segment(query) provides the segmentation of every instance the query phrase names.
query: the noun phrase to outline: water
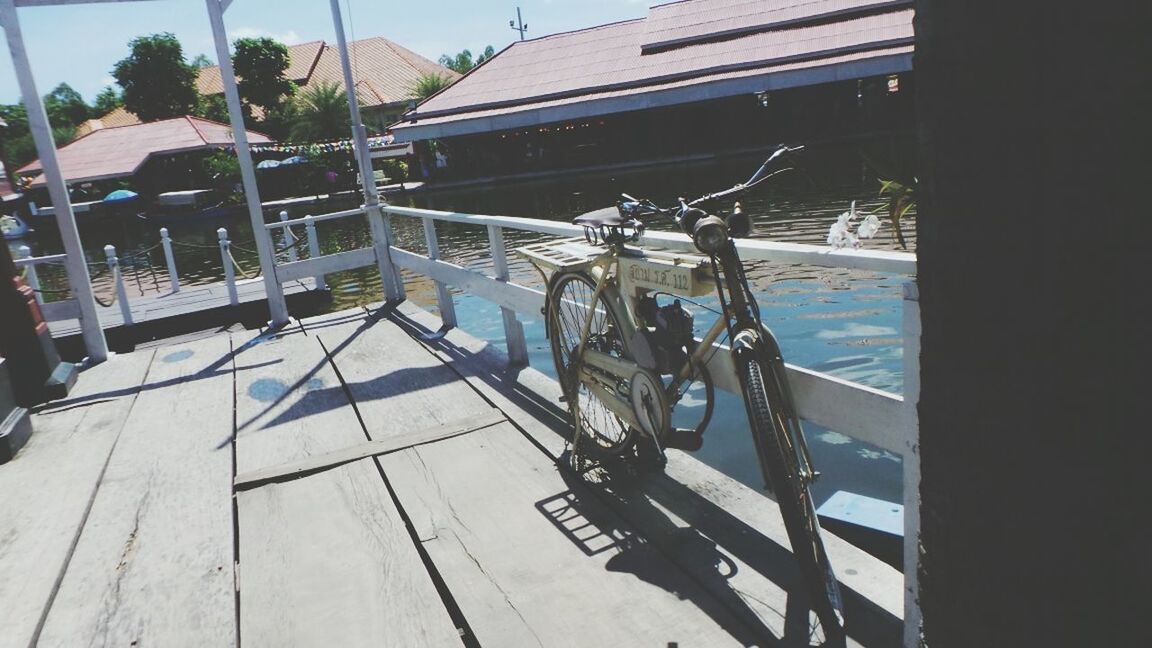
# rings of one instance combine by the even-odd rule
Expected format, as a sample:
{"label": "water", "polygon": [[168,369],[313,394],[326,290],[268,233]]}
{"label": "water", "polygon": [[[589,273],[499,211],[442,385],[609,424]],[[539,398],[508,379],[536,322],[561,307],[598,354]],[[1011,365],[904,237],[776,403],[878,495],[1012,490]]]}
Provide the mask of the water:
{"label": "water", "polygon": [[[907,278],[876,273],[757,262],[748,267],[766,324],[776,333],[788,362],[895,393],[902,391],[901,285]],[[673,204],[678,195],[692,197],[729,186],[753,172],[756,161],[746,160],[640,170],[618,175],[587,175],[556,180],[392,198],[394,204],[474,213],[507,215],[567,221],[579,213],[612,204],[620,192],[647,197],[662,205]],[[238,263],[250,272],[259,269],[247,215],[216,220],[166,221],[135,217],[109,222],[80,222],[83,247],[98,269],[104,260],[103,245],[113,243],[123,256],[130,297],[169,289],[161,250],[133,255],[158,243],[158,227],[167,226],[175,243],[181,283],[185,286],[220,281],[224,275],[215,229],[227,227]],[[745,212],[753,216],[759,238],[824,245],[829,226],[856,199],[860,210],[878,209],[877,182],[847,156],[833,156],[803,173],[790,174],[743,201]],[[840,489],[893,502],[903,502],[900,457],[808,423],[806,430],[817,466],[826,476],[812,488],[818,505]],[[742,405],[737,397],[719,392],[716,411],[698,458],[753,487],[762,485]],[[488,274],[494,273],[485,228],[454,223],[437,224],[441,254],[446,260]],[[334,311],[382,300],[381,282],[374,266],[328,276]],[[460,327],[478,337],[502,345],[504,341],[499,308],[477,297],[453,292]],[[317,224],[323,254],[371,245],[364,219],[342,219]],[[549,346],[539,319],[523,320],[532,366],[554,376]],[[24,242],[8,242],[12,250],[27,242],[38,256],[63,251],[54,224],[36,221],[37,234]],[[392,221],[399,246],[426,253],[423,228],[419,220],[396,217]],[[432,311],[437,309],[434,283],[404,272],[409,299]],[[513,255],[509,259],[512,281],[542,289],[542,278],[528,263]],[[320,206],[291,208],[292,218],[356,206],[352,199]],[[878,236],[866,244],[867,249],[899,249],[887,219]],[[45,289],[64,288],[62,268],[41,266],[40,277]],[[547,238],[530,232],[505,231],[507,249]],[[98,296],[109,299],[112,291],[107,273],[93,279]],[[711,322],[707,312],[695,308],[698,334]],[[916,246],[912,219],[903,225],[911,250]],[[671,223],[650,223],[655,229],[672,229]],[[275,209],[265,214],[268,221],[276,219]],[[307,258],[307,246],[299,249],[300,258]]]}

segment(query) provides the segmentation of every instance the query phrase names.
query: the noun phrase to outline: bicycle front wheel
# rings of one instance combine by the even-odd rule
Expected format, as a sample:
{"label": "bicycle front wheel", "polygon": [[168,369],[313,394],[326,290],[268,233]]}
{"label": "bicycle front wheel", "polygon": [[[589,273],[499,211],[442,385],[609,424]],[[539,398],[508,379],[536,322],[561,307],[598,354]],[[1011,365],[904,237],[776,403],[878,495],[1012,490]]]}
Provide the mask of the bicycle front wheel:
{"label": "bicycle front wheel", "polygon": [[[567,273],[555,280],[549,294],[549,311],[551,319],[551,343],[554,361],[565,398],[574,417],[574,423],[581,434],[581,440],[592,441],[591,450],[608,455],[619,454],[630,448],[636,431],[618,416],[578,378],[573,367],[573,356],[580,345],[580,336],[589,313],[591,320],[585,340],[585,347],[622,358],[627,357],[618,318],[603,293],[592,304],[596,284],[590,277],[579,273]],[[615,377],[604,376],[604,381],[613,382]],[[619,385],[609,385],[610,391],[615,391]],[[578,451],[583,452],[586,448],[578,447]]]}
{"label": "bicycle front wheel", "polygon": [[764,367],[758,358],[749,353],[738,361],[751,426],[762,468],[775,493],[792,549],[809,590],[811,604],[828,635],[843,636],[843,606],[838,582],[833,571],[820,535],[820,528],[810,491],[800,469],[801,464],[794,441],[791,437],[779,387],[773,382],[766,384]]}

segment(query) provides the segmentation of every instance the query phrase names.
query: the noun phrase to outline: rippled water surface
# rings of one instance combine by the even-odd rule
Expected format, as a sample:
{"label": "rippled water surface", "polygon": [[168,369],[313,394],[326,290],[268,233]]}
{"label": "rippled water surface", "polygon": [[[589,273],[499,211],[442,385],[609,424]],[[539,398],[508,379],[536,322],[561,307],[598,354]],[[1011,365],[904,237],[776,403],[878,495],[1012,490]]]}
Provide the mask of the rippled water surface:
{"label": "rippled water surface", "polygon": [[[874,273],[759,262],[748,265],[765,322],[775,331],[788,362],[898,394],[902,388],[901,286],[908,278]],[[586,176],[526,184],[483,187],[390,197],[395,204],[455,211],[567,221],[582,212],[610,205],[621,192],[650,198],[661,204],[673,204],[677,196],[691,197],[732,185],[756,169],[753,160],[642,170],[619,176]],[[163,254],[156,248],[159,227],[167,226],[176,244],[178,272],[183,286],[220,281],[224,273],[215,230],[226,226],[239,264],[251,272],[259,269],[247,215],[217,220],[165,220],[150,216],[89,223],[80,216],[83,245],[92,262],[97,292],[105,298],[112,296],[107,273],[101,274],[104,244],[115,244],[123,256],[130,297],[169,289]],[[879,209],[878,182],[851,162],[781,177],[780,182],[743,200],[744,211],[754,217],[758,238],[824,245],[830,225],[855,199],[859,210]],[[865,445],[836,432],[808,424],[807,433],[823,479],[813,488],[819,504],[839,489],[901,503],[900,457]],[[723,395],[699,457],[746,483],[761,485],[742,405],[736,397]],[[436,227],[443,258],[488,274],[493,273],[486,228],[442,222]],[[329,276],[333,311],[382,300],[380,277],[373,266]],[[476,336],[503,344],[503,333],[499,308],[476,297],[454,293],[460,325]],[[322,254],[371,245],[365,220],[356,218],[318,224]],[[524,322],[534,367],[554,375],[542,323],[529,319]],[[392,221],[399,245],[416,252],[427,252],[421,222],[396,216]],[[15,254],[20,244],[29,244],[36,255],[62,251],[53,224],[37,222],[38,232],[28,240],[8,244]],[[409,299],[435,312],[435,286],[427,279],[405,273]],[[541,287],[541,276],[513,254],[509,261],[513,281]],[[292,218],[355,206],[359,201],[347,200],[289,209]],[[900,249],[886,218],[878,236],[864,245],[868,249]],[[64,288],[62,269],[49,266],[40,268],[41,283],[49,290]],[[529,232],[505,231],[507,249],[548,238]],[[911,219],[903,225],[911,250],[915,248],[914,225]],[[710,315],[697,311],[697,331],[702,333]],[[649,227],[671,230],[670,223],[656,223]],[[307,257],[306,245],[297,254]],[[274,221],[275,210],[265,216]]]}

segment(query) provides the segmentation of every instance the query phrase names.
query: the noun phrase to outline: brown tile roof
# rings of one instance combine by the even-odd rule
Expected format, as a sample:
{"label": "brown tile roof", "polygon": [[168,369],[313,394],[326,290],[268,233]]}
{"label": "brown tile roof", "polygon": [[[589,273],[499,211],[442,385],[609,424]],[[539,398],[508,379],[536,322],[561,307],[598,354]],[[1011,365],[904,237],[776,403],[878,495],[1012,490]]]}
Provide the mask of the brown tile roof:
{"label": "brown tile roof", "polygon": [[[127,176],[134,174],[150,156],[229,146],[233,141],[231,128],[227,125],[199,118],[186,116],[167,120],[96,130],[59,149],[57,155],[64,176],[70,183]],[[41,171],[40,161],[36,160],[15,172],[25,176]],[[248,130],[248,138],[251,143],[270,143],[270,139],[262,134]],[[45,183],[42,174],[33,182],[33,186]]]}
{"label": "brown tile roof", "polygon": [[[349,53],[353,66],[353,75],[357,80],[357,93],[366,106],[393,104],[407,101],[409,89],[422,74],[435,73],[458,79],[460,75],[381,36],[349,42]],[[320,40],[288,47],[290,63],[285,75],[302,88],[321,82],[338,84],[343,88],[343,75],[338,49]],[[197,81],[198,90],[202,95],[220,94],[224,91],[219,66],[201,68]],[[141,123],[137,117],[121,107],[98,119],[105,128]],[[259,116],[259,108],[254,111]]]}
{"label": "brown tile roof", "polygon": [[[701,84],[718,75],[747,70],[767,71],[774,67],[808,60],[813,67],[827,58],[913,44],[912,9],[899,9],[800,24],[789,28],[758,31],[717,40],[707,39],[676,47],[643,52],[642,45],[649,36],[647,19],[633,20],[525,41],[517,42],[446,90],[423,102],[417,112],[418,119],[500,109],[519,110],[545,102],[627,90],[640,93],[647,87],[695,79]],[[725,8],[747,11],[750,5],[744,0],[685,0],[676,4],[679,10],[707,8],[723,16]],[[752,21],[744,14],[743,25],[771,19],[781,2],[759,2]],[[814,4],[830,5],[844,4],[843,0],[820,0]],[[665,23],[671,29],[688,28],[688,24]],[[657,16],[666,6],[651,9]],[[871,5],[890,3],[873,1]]]}

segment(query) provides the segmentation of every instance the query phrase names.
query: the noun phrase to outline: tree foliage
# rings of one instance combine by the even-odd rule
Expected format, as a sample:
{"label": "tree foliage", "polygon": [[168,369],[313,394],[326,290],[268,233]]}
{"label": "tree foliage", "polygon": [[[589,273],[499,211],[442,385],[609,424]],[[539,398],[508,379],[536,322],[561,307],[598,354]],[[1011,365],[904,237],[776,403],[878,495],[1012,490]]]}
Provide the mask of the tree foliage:
{"label": "tree foliage", "polygon": [[206,54],[201,53],[192,59],[190,65],[198,69],[204,69],[202,68],[212,67],[216,65]]}
{"label": "tree foliage", "polygon": [[239,91],[242,99],[251,105],[258,106],[266,110],[279,105],[284,97],[293,95],[296,87],[285,75],[290,63],[287,46],[270,38],[242,38],[235,41],[232,60],[235,73],[239,79]]}
{"label": "tree foliage", "polygon": [[97,117],[106,115],[119,107],[123,106],[123,94],[111,86],[107,86],[96,97],[93,103],[93,107],[92,114]]}
{"label": "tree foliage", "polygon": [[198,95],[196,87],[197,69],[185,61],[180,43],[171,32],[135,38],[130,42],[131,54],[117,63],[111,73],[124,90],[123,97],[125,108],[135,114],[145,123],[194,113],[198,103]]}
{"label": "tree foliage", "polygon": [[44,97],[44,106],[52,127],[59,128],[78,125],[89,118],[90,109],[80,94],[66,83],[61,83]]}
{"label": "tree foliage", "polygon": [[419,76],[409,89],[409,97],[421,101],[433,95],[452,84],[453,81],[446,75],[435,73],[426,73]]}
{"label": "tree foliage", "polygon": [[473,56],[470,50],[466,49],[455,55],[451,56],[446,54],[441,56],[439,60],[440,65],[448,68],[458,73],[463,74],[469,71],[495,55],[495,50],[490,44],[477,59],[473,62]]}
{"label": "tree foliage", "polygon": [[298,97],[295,106],[295,114],[290,131],[291,139],[297,141],[322,141],[348,137],[351,120],[346,95],[341,84],[322,82],[307,86]]}

